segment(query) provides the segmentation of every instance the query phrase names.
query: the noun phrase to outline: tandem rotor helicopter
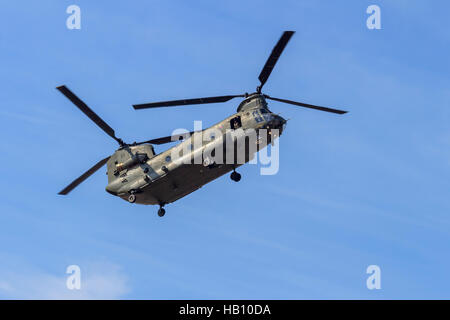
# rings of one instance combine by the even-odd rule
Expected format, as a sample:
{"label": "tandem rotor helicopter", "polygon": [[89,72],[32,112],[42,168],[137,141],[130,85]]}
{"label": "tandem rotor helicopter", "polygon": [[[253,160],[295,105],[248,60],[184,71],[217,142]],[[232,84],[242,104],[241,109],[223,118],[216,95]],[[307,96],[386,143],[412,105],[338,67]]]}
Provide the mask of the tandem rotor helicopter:
{"label": "tandem rotor helicopter", "polygon": [[[212,141],[204,141],[198,146],[192,143],[196,136],[214,131],[225,135],[227,131],[239,129],[258,129],[265,128],[268,132],[268,137],[264,143],[257,145],[259,150],[278,137],[282,132],[286,123],[285,119],[271,112],[268,108],[267,99],[302,107],[344,115],[347,111],[313,105],[274,97],[262,93],[262,89],[285,47],[295,31],[285,31],[273,49],[258,78],[261,83],[252,94],[229,95],[149,103],[133,105],[135,110],[151,108],[167,107],[226,102],[234,98],[244,98],[238,107],[236,113],[210,127],[200,131],[189,132],[190,137],[184,136],[184,140],[178,145],[156,155],[152,144],[158,145],[180,140],[182,136],[176,137],[170,136],[129,144],[116,136],[114,130],[82,101],[64,85],[56,88],[73,103],[88,117],[119,144],[119,148],[111,155],[101,160],[61,191],[59,195],[66,195],[99,169],[106,164],[107,168],[108,181],[106,192],[130,202],[149,205],[159,205],[158,215],[162,217],[165,213],[164,206],[177,200],[195,191],[204,185],[231,171],[230,179],[237,182],[241,179],[241,175],[235,169],[244,163],[238,163],[235,158],[232,163],[217,164],[206,161],[200,164],[172,162],[171,155],[174,148],[188,146],[192,157],[197,153],[207,147],[211,148],[218,147],[217,144],[223,144],[224,139],[209,139]],[[244,164],[252,158],[253,154],[246,154]],[[271,136],[271,131],[276,129],[279,134]]]}

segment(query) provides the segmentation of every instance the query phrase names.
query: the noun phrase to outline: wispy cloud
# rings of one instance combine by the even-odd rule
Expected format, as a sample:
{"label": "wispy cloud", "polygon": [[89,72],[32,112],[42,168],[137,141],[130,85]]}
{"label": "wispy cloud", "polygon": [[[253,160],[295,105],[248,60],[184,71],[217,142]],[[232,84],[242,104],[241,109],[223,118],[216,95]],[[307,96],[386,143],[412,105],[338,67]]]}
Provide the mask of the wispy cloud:
{"label": "wispy cloud", "polygon": [[123,298],[130,290],[128,283],[128,278],[118,265],[110,263],[100,262],[102,263],[89,263],[85,267],[81,266],[81,286],[80,290],[71,290],[67,288],[66,283],[68,275],[63,272],[57,274],[48,272],[44,272],[34,268],[28,268],[20,271],[1,273],[0,286],[0,297],[7,299],[116,299]]}

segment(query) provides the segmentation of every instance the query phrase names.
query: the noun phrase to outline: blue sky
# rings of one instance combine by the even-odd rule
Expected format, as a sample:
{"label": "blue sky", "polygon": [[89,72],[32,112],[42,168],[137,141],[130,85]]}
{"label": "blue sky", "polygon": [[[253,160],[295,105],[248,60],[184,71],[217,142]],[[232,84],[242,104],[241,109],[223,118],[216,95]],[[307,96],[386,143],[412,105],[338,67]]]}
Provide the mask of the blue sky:
{"label": "blue sky", "polygon": [[[80,0],[76,1],[3,2],[0,35],[1,165],[0,244],[0,298],[251,299],[352,299],[449,298],[450,246],[450,83],[448,3],[444,1],[346,1],[344,5],[335,1],[137,1],[132,4]],[[125,141],[143,140],[170,134],[174,128],[192,128],[194,119],[210,125],[233,113],[239,101],[186,108],[134,111],[131,104],[161,100],[252,92],[258,83],[257,76],[283,30],[296,31],[265,87],[265,92],[273,96],[350,110],[344,117],[271,102],[270,108],[290,120],[280,142],[280,172],[275,176],[260,176],[258,166],[248,165],[239,169],[244,178],[236,185],[226,175],[170,206],[164,219],[157,216],[157,207],[131,205],[106,193],[104,168],[65,198],[56,193],[97,161],[112,153],[118,146],[54,88],[65,83],[112,126]],[[65,289],[66,266],[77,263],[82,270],[82,289],[76,292]],[[381,6],[382,30],[366,29],[366,7],[372,3]],[[68,30],[65,25],[67,5],[81,6],[82,30]],[[380,265],[382,290],[366,289],[366,267],[373,264]]]}

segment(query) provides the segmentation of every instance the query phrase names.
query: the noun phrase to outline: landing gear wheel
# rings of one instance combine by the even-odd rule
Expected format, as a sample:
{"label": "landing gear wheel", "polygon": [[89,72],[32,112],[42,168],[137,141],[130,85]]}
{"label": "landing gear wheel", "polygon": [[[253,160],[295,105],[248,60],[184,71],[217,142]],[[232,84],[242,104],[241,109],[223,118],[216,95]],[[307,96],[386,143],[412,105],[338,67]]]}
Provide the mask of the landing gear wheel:
{"label": "landing gear wheel", "polygon": [[233,181],[238,182],[241,180],[241,176],[238,172],[234,171],[233,171],[230,176],[230,177]]}
{"label": "landing gear wheel", "polygon": [[136,196],[135,194],[131,194],[130,196],[129,194],[128,200],[130,203],[134,203],[136,200]]}
{"label": "landing gear wheel", "polygon": [[159,217],[163,217],[165,214],[165,209],[161,207],[158,211],[158,215]]}

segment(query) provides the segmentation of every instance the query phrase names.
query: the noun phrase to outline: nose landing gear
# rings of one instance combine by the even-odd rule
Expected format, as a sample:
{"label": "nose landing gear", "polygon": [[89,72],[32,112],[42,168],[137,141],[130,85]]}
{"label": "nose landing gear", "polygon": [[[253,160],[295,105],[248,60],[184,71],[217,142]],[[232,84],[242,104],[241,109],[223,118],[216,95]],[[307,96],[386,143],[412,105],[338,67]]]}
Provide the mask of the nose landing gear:
{"label": "nose landing gear", "polygon": [[161,207],[158,211],[158,215],[159,217],[163,217],[165,214],[165,209]]}
{"label": "nose landing gear", "polygon": [[160,207],[158,211],[158,215],[159,217],[163,217],[165,214],[165,209],[162,207],[164,207],[164,203],[160,203]]}

